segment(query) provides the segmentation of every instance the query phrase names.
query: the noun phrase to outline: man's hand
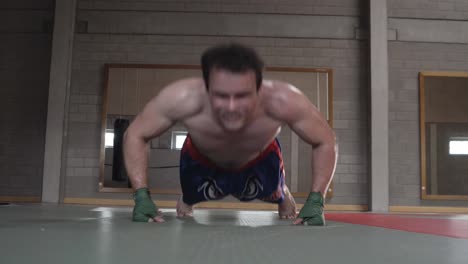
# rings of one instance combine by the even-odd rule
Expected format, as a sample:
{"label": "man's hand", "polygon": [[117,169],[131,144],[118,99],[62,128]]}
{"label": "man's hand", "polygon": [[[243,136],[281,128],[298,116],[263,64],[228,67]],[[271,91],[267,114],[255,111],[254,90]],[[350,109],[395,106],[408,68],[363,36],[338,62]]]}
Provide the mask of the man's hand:
{"label": "man's hand", "polygon": [[299,224],[319,226],[325,226],[325,219],[323,211],[323,195],[319,192],[311,192],[308,197],[298,216],[294,224]]}
{"label": "man's hand", "polygon": [[160,222],[158,223],[164,222],[164,220],[161,213],[158,209],[154,202],[152,200],[148,188],[140,188],[135,191],[134,197],[135,205],[133,211],[133,221],[138,222]]}

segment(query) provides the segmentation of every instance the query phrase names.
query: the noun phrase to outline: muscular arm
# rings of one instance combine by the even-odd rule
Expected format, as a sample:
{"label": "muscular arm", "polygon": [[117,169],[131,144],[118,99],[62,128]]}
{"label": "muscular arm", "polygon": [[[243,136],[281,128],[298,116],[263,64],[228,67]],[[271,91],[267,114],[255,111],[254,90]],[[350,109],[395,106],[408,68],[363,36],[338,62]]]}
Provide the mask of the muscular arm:
{"label": "muscular arm", "polygon": [[147,171],[150,140],[160,135],[170,128],[174,123],[196,113],[202,105],[198,97],[194,95],[199,87],[200,81],[196,79],[189,79],[180,81],[172,84],[165,88],[145,106],[141,113],[139,113],[126,131],[124,136],[123,149],[125,164],[132,186],[135,190],[140,188],[147,187]]}
{"label": "muscular arm", "polygon": [[274,95],[271,96],[273,105],[270,107],[272,114],[281,120],[287,123],[290,127],[299,137],[312,146],[312,158],[311,162],[312,170],[312,181],[311,192],[320,192],[324,197],[332,178],[336,167],[337,153],[337,149],[335,135],[326,120],[318,110],[303,93],[293,86],[283,83],[277,83],[274,88]]}

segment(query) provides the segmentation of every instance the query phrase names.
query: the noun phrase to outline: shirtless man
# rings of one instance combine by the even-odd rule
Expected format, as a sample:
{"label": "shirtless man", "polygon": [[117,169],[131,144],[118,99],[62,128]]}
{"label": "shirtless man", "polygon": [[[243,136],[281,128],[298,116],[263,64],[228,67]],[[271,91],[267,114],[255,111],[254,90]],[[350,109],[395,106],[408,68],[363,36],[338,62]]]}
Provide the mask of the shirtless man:
{"label": "shirtless man", "polygon": [[[278,210],[280,218],[295,219],[294,224],[324,225],[323,204],[324,196],[334,173],[337,155],[335,135],[321,114],[300,90],[288,83],[262,79],[263,63],[253,49],[237,44],[215,46],[202,54],[202,66],[203,78],[190,78],[177,81],[167,86],[145,106],[128,128],[124,137],[124,153],[125,163],[132,185],[135,190],[135,206],[133,212],[133,221],[145,222],[149,221],[164,222],[163,218],[150,196],[147,186],[147,166],[150,140],[160,135],[177,122],[183,123],[189,133],[181,151],[180,172],[182,195],[177,204],[177,216],[192,216],[192,205],[202,201],[220,199],[228,195],[232,195],[242,201],[257,199],[278,204]],[[312,180],[311,193],[297,217],[296,204],[284,181],[284,171],[280,145],[276,138],[282,125],[288,125],[295,133],[312,147]]]}

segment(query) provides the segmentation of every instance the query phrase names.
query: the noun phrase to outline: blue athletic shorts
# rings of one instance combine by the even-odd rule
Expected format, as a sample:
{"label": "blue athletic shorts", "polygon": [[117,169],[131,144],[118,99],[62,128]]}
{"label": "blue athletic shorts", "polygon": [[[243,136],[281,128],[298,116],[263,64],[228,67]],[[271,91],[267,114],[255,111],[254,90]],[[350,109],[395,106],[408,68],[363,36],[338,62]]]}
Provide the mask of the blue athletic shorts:
{"label": "blue athletic shorts", "polygon": [[219,168],[200,153],[193,144],[188,134],[181,151],[180,166],[180,179],[183,195],[183,202],[189,205],[192,205],[204,201],[222,199],[228,195],[232,195],[241,201],[250,201],[256,199],[274,203],[281,203],[284,198],[284,193],[283,189],[285,176],[280,144],[277,138],[263,151],[257,157],[241,168],[237,169],[229,169]]}

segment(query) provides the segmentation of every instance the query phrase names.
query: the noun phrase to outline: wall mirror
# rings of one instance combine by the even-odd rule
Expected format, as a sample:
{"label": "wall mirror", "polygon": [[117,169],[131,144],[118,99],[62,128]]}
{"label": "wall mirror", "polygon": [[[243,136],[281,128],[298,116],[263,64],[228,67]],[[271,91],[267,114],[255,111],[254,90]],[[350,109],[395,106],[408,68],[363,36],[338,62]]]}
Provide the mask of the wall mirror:
{"label": "wall mirror", "polygon": [[421,166],[421,187],[422,199],[443,200],[468,200],[468,73],[460,72],[421,72],[419,76],[420,86],[420,110]]}
{"label": "wall mirror", "polygon": [[[201,70],[199,66],[184,65],[145,65],[123,64],[106,64],[105,69],[105,85],[104,89],[102,119],[99,191],[104,192],[131,192],[132,190],[124,167],[122,151],[122,137],[125,130],[149,100],[168,84],[178,79],[188,77],[201,76]],[[179,179],[179,165],[180,148],[187,133],[182,125],[177,124],[159,137],[151,140],[148,170],[148,183],[152,193],[163,194],[180,194]],[[287,81],[300,88],[319,109],[332,125],[332,71],[328,69],[277,68],[266,68],[264,79],[277,79]],[[305,197],[309,193],[311,168],[310,163],[311,148],[300,139],[287,127],[283,127],[279,137],[282,147],[286,173],[286,181],[294,196]],[[333,188],[329,188],[328,197],[332,195]]]}

